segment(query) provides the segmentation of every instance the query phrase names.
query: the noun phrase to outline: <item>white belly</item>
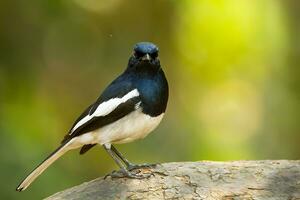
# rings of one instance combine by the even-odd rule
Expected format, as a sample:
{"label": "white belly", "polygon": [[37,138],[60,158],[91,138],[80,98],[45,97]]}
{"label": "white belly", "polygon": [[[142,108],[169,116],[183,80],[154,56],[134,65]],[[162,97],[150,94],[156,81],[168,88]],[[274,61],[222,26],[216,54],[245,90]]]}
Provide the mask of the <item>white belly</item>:
{"label": "white belly", "polygon": [[141,108],[129,114],[115,122],[111,124],[105,126],[92,132],[84,134],[78,137],[81,144],[86,144],[97,143],[102,144],[125,143],[144,138],[146,136],[158,126],[161,121],[163,117],[164,113],[156,117],[152,117],[141,112]]}

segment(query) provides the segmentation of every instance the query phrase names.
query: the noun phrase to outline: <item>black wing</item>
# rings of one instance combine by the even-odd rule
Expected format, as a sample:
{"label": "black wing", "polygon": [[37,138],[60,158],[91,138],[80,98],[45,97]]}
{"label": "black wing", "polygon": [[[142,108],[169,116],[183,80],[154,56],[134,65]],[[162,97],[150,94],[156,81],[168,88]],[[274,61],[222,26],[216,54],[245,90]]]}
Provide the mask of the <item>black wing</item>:
{"label": "black wing", "polygon": [[135,89],[132,85],[130,81],[123,76],[120,76],[107,87],[103,93],[94,104],[90,105],[80,116],[75,122],[69,132],[64,138],[62,142],[64,142],[72,138],[83,134],[97,129],[114,122],[135,110],[136,104],[140,102],[140,97],[138,96],[129,99],[125,102],[118,105],[113,111],[108,114],[104,116],[94,117],[89,120],[74,130],[73,129],[79,121],[88,115],[92,115],[101,104],[113,98],[119,98],[124,96],[131,91]]}

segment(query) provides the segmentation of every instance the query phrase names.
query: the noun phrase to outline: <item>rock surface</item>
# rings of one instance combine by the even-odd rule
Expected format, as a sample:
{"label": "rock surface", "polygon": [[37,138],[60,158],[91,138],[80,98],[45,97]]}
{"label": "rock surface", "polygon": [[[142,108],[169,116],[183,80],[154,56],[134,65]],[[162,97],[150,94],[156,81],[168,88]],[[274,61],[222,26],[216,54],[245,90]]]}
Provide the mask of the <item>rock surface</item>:
{"label": "rock surface", "polygon": [[212,162],[208,161],[198,162],[190,162],[168,163],[158,165],[154,168],[150,169],[143,169],[141,173],[153,173],[152,178],[144,179],[113,178],[109,177],[105,179],[102,177],[55,194],[47,198],[49,200],[75,199],[93,200],[102,199],[209,199],[220,199],[224,200],[239,199],[243,200],[248,199],[265,199],[280,200],[284,199],[291,200],[300,200],[300,161],[294,161],[280,160],[278,161],[244,161],[222,162]]}

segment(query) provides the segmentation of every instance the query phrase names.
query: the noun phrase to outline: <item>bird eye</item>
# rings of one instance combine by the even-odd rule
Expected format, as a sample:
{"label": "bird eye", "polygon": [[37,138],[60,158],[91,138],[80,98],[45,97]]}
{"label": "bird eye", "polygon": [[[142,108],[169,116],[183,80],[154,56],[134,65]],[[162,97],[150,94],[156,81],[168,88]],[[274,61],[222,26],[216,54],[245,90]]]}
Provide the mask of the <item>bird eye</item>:
{"label": "bird eye", "polygon": [[134,54],[135,57],[138,58],[145,56],[143,55],[145,54],[139,51],[135,51]]}
{"label": "bird eye", "polygon": [[156,59],[154,58],[158,57],[158,52],[153,52],[155,53],[151,53],[150,55],[152,59]]}

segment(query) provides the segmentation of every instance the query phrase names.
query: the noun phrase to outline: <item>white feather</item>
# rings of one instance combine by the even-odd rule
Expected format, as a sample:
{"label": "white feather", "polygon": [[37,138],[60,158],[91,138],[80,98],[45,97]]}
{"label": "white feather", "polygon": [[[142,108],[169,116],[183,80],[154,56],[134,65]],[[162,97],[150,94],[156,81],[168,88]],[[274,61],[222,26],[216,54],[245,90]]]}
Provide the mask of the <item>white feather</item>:
{"label": "white feather", "polygon": [[40,175],[55,161],[65,153],[71,149],[76,148],[78,147],[76,146],[74,146],[73,143],[75,140],[76,139],[71,139],[71,140],[62,146],[57,149],[52,155],[45,160],[36,168],[25,178],[17,188],[18,191],[20,191],[24,190]]}
{"label": "white feather", "polygon": [[88,115],[81,119],[73,128],[70,134],[71,134],[78,128],[89,121],[90,120],[95,117],[104,116],[108,115],[110,113],[122,103],[123,103],[132,98],[139,96],[139,93],[137,89],[135,89],[131,91],[124,96],[120,98],[113,98],[100,104],[92,115]]}
{"label": "white feather", "polygon": [[141,108],[137,109],[126,116],[118,120],[113,123],[100,128],[94,131],[76,137],[76,141],[74,141],[74,145],[94,144],[97,143],[102,144],[125,143],[144,138],[145,137],[158,126],[162,119],[165,113],[160,114],[159,116],[153,117],[143,113]]}
{"label": "white feather", "polygon": [[103,127],[95,131],[94,131],[98,141],[97,142],[101,144],[126,143],[141,139],[145,137],[157,127],[161,121],[165,113],[160,114],[159,116],[153,117],[149,115],[143,113],[141,108],[137,109],[126,116],[113,123]]}

